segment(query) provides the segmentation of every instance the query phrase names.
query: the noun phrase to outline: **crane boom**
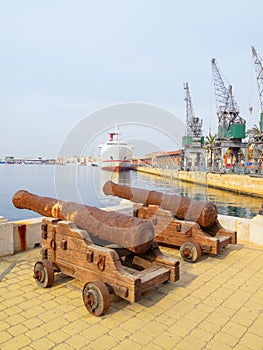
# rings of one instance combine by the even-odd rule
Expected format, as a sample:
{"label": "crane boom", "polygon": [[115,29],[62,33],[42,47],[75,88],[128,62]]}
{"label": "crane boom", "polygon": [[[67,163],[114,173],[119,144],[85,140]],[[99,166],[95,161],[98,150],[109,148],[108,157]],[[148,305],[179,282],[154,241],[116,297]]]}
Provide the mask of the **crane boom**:
{"label": "crane boom", "polygon": [[227,99],[228,101],[228,92],[227,88],[226,88],[220,72],[218,68],[214,57],[211,61],[212,68],[212,72],[214,85],[215,95],[217,107],[217,112],[219,123],[221,123],[222,115],[225,110]]}
{"label": "crane boom", "polygon": [[254,47],[252,47],[252,52],[255,69],[258,88],[259,97],[260,101],[261,113],[263,113],[263,61]]}
{"label": "crane boom", "polygon": [[185,83],[184,86],[186,97],[185,95],[186,107],[186,122],[187,124],[186,135],[192,137],[201,137],[202,135],[202,121],[199,117],[195,116],[192,103],[189,87],[188,83]]}

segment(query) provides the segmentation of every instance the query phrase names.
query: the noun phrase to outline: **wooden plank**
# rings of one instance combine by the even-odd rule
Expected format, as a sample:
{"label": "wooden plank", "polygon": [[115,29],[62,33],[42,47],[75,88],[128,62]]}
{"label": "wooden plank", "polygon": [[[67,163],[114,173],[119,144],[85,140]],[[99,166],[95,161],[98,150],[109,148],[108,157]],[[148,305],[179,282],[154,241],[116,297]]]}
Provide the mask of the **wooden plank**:
{"label": "wooden plank", "polygon": [[163,269],[162,273],[158,273],[158,274],[153,272],[151,275],[145,275],[145,278],[142,282],[142,284],[140,290],[141,295],[147,291],[148,291],[153,288],[158,286],[167,281],[170,279],[170,271],[166,269]]}
{"label": "wooden plank", "polygon": [[[75,265],[74,264],[57,259],[57,264],[62,272],[68,275],[81,281],[86,282],[100,280],[109,285],[113,288],[115,294],[133,303],[137,299],[136,293],[136,289],[140,288],[141,282],[139,278],[130,274],[126,272],[126,276],[118,275],[118,279],[116,276],[105,273],[103,273],[99,270],[95,271],[79,266]],[[123,294],[123,290],[127,289],[127,295]],[[126,277],[129,276],[129,278]]]}

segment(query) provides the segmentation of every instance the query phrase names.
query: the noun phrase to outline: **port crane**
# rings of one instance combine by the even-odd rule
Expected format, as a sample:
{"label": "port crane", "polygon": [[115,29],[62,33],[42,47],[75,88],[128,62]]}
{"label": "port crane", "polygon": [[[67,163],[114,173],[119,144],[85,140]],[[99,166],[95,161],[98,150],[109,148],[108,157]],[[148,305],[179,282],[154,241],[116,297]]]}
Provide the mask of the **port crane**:
{"label": "port crane", "polygon": [[252,135],[251,140],[250,140],[253,144],[253,148],[254,168],[256,173],[261,173],[262,164],[263,144],[263,61],[262,59],[254,47],[252,47],[252,53],[253,59],[256,75],[258,89],[260,104],[261,113],[260,111],[259,130],[260,132],[256,134]]}
{"label": "port crane", "polygon": [[215,58],[212,58],[211,62],[216,102],[217,106],[218,126],[218,138],[222,139],[227,138],[234,138],[241,139],[245,137],[245,120],[239,116],[239,109],[233,95],[232,86],[231,84],[227,88],[217,65]]}
{"label": "port crane", "polygon": [[189,87],[188,83],[187,81],[184,85],[185,92],[186,112],[186,122],[187,126],[186,131],[186,136],[191,137],[201,137],[202,135],[202,128],[203,120],[196,116],[195,116],[192,103]]}
{"label": "port crane", "polygon": [[214,148],[214,170],[220,170],[226,166],[232,166],[235,170],[236,165],[245,164],[247,161],[247,154],[248,144],[241,140],[246,137],[246,133],[245,129],[246,125],[246,121],[239,115],[239,109],[233,95],[232,85],[227,85],[224,80],[216,62],[216,58],[212,58],[211,63],[217,111],[218,123],[218,131],[215,142],[216,146]]}
{"label": "port crane", "polygon": [[188,83],[186,82],[184,85],[185,94],[186,110],[186,132],[184,137],[183,135],[183,162],[187,169],[193,166],[197,167],[204,166],[205,162],[205,152],[203,148],[204,141],[204,137],[202,131],[203,120],[196,116],[194,112]]}
{"label": "port crane", "polygon": [[256,77],[257,81],[258,89],[260,104],[261,111],[260,116],[260,122],[259,120],[260,130],[262,133],[263,129],[263,60],[259,55],[255,48],[253,46],[252,48],[252,52],[254,65],[256,73]]}

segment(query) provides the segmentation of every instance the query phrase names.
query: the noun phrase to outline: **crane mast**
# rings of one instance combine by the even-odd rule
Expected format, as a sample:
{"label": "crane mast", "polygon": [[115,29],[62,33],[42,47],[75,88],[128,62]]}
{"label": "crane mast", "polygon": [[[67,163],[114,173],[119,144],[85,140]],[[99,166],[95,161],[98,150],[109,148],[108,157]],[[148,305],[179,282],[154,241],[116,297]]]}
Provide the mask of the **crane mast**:
{"label": "crane mast", "polygon": [[261,111],[260,118],[260,130],[262,133],[263,129],[263,61],[254,47],[252,47],[252,52],[255,70],[256,72],[256,77],[257,81],[258,89],[260,104]]}
{"label": "crane mast", "polygon": [[235,100],[233,96],[232,89],[232,85],[229,85],[227,89],[224,81],[216,63],[215,58],[212,58],[211,62],[216,102],[217,107],[218,125],[218,136],[220,139],[229,138],[241,138],[245,137],[245,120],[239,116],[239,109]]}
{"label": "crane mast", "polygon": [[195,116],[192,103],[189,87],[188,83],[185,83],[184,86],[185,92],[186,112],[186,122],[187,126],[186,131],[186,136],[191,137],[201,137],[202,135],[202,121],[199,117]]}

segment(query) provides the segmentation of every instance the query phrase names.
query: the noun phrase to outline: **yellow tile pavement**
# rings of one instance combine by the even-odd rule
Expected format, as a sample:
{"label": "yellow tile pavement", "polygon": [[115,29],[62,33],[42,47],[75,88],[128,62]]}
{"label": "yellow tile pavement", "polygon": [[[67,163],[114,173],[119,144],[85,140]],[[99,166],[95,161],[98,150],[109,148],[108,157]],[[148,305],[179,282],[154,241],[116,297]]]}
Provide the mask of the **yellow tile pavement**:
{"label": "yellow tile pavement", "polygon": [[180,258],[178,250],[165,247],[160,249],[165,253],[180,259],[181,279],[174,283],[168,282],[146,293],[140,301],[132,304],[113,296],[111,298],[111,305],[106,314],[98,318],[90,315],[82,303],[81,288],[85,284],[58,273],[52,288],[40,289],[32,278],[34,262],[40,258],[40,248],[0,259],[0,274],[2,278],[0,282],[0,350],[22,349],[27,350],[56,349],[54,350],[95,349],[149,349],[153,350],[162,349],[208,349],[263,350],[263,246],[245,246],[240,244],[228,247],[215,257],[204,256],[194,264],[185,263]]}

